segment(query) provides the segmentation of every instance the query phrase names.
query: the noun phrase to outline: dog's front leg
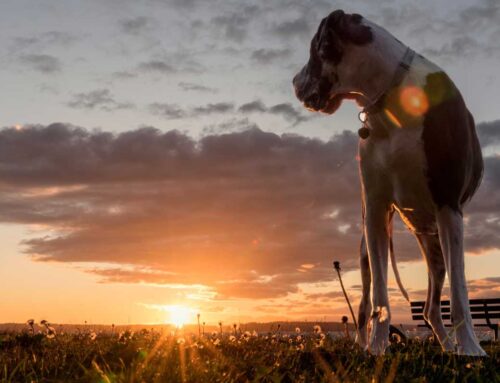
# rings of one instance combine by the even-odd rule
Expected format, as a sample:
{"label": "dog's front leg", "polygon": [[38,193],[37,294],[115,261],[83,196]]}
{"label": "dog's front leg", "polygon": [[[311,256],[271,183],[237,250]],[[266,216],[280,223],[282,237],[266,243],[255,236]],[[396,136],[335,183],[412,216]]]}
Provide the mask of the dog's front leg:
{"label": "dog's front leg", "polygon": [[436,215],[440,241],[450,285],[451,305],[451,313],[458,346],[458,353],[464,355],[471,355],[482,356],[487,355],[480,346],[474,332],[469,305],[464,266],[463,231],[463,219],[460,213],[446,206],[437,211]]}
{"label": "dog's front leg", "polygon": [[389,335],[390,313],[387,285],[388,251],[389,249],[389,236],[390,204],[384,202],[379,198],[370,198],[370,196],[366,196],[365,226],[364,229],[368,250],[372,284],[372,327],[369,348],[370,352],[377,355],[383,354],[389,343]]}
{"label": "dog's front leg", "polygon": [[356,342],[364,349],[368,348],[368,344],[367,335],[368,333],[367,329],[372,307],[370,298],[371,278],[368,253],[364,233],[363,234],[360,246],[360,266],[362,281],[362,295],[358,311],[358,330],[356,338]]}

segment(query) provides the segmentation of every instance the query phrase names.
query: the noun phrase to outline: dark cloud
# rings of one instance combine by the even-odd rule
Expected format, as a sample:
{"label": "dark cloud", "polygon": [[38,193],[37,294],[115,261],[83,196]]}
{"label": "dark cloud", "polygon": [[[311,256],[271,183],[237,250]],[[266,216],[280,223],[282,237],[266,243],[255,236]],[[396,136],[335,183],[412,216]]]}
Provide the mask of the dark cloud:
{"label": "dark cloud", "polygon": [[35,70],[45,74],[52,74],[61,71],[62,67],[60,60],[56,57],[50,55],[44,54],[26,54],[19,57],[21,63],[26,65]]}
{"label": "dark cloud", "polygon": [[233,111],[235,104],[224,102],[212,103],[200,106],[196,106],[189,109],[183,109],[177,105],[165,103],[153,103],[149,105],[149,108],[152,113],[163,117],[167,119],[189,118],[207,115],[217,113],[227,113]]}
{"label": "dark cloud", "polygon": [[220,15],[214,16],[211,20],[211,26],[217,30],[222,31],[224,37],[229,40],[239,43],[241,43],[247,38],[248,30],[253,19],[255,19],[261,12],[261,7],[254,5],[246,5],[242,6],[237,6],[235,10],[228,12],[222,11]]}
{"label": "dark cloud", "polygon": [[[161,116],[167,119],[174,119],[198,117],[211,114],[232,114],[235,110],[235,104],[228,102],[219,102],[209,104],[184,108],[176,104],[168,103],[153,103],[149,105],[149,109],[153,114]],[[236,111],[247,114],[250,113],[264,113],[278,115],[295,125],[315,117],[313,115],[305,116],[300,108],[292,106],[290,103],[284,103],[278,104],[268,107],[260,100],[256,100],[251,102],[240,105]]]}
{"label": "dark cloud", "polygon": [[193,108],[191,113],[195,116],[216,113],[226,113],[231,111],[234,110],[234,104],[232,103],[225,102],[222,102],[218,103],[212,103],[202,106],[198,106]]}
{"label": "dark cloud", "polygon": [[495,120],[497,121],[487,122],[481,123],[477,125],[477,131],[480,142],[482,147],[484,148],[492,146],[500,145],[500,120]]}
{"label": "dark cloud", "polygon": [[164,74],[169,74],[177,72],[177,70],[175,66],[165,61],[161,60],[149,60],[151,61],[144,62],[139,64],[138,69],[145,72],[156,72]]}
{"label": "dark cloud", "polygon": [[256,100],[251,102],[241,105],[238,110],[244,113],[250,113],[257,112],[268,113],[282,116],[287,120],[291,122],[295,125],[313,118],[314,115],[306,116],[302,114],[302,109],[297,108],[293,106],[289,103],[284,103],[278,104],[268,107],[260,100]]}
{"label": "dark cloud", "polygon": [[[50,229],[50,234],[36,233],[23,241],[25,251],[40,261],[114,263],[116,267],[88,268],[88,272],[100,276],[104,282],[171,284],[200,284],[218,293],[222,297],[269,298],[297,292],[300,283],[332,280],[330,253],[341,262],[345,271],[358,268],[358,248],[360,236],[360,195],[356,157],[358,137],[350,131],[337,135],[327,142],[290,134],[279,135],[254,128],[222,134],[208,134],[197,140],[177,131],[162,132],[151,127],[115,134],[99,131],[91,131],[63,124],[53,124],[48,126],[25,126],[20,129],[6,128],[0,131],[0,222],[34,224]],[[487,157],[485,178],[477,196],[465,211],[467,251],[478,252],[500,247],[499,207],[500,157]],[[415,241],[398,223],[396,227],[396,252],[399,261],[421,260]],[[310,297],[319,302],[331,297],[317,295]],[[250,121],[228,121],[233,127]],[[202,108],[218,110],[222,107],[213,105]]]}
{"label": "dark cloud", "polygon": [[286,119],[297,124],[308,119],[308,117],[304,117],[300,111],[289,103],[282,103],[273,106],[268,109],[269,113],[283,116]]}
{"label": "dark cloud", "polygon": [[[355,199],[357,182],[356,137],[348,132],[327,143],[294,135],[278,135],[253,129],[235,133],[205,136],[198,141],[176,131],[164,133],[151,128],[117,134],[85,130],[61,124],[27,127],[20,130],[6,128],[0,132],[0,176],[2,180],[0,207],[0,221],[30,224],[36,223],[65,229],[56,235],[32,237],[24,242],[25,250],[39,259],[66,262],[100,262],[137,265],[140,275],[131,276],[126,267],[108,271],[105,280],[147,280],[152,283],[198,283],[211,286],[224,296],[245,295],[271,296],[296,291],[298,282],[330,278],[330,261],[323,257],[334,249],[344,256],[344,267],[357,267],[356,251],[359,233],[335,231],[335,227],[349,221],[354,227],[359,220],[359,202]],[[323,265],[305,272],[296,270],[303,263]],[[144,272],[144,266],[158,271],[153,275]]]}
{"label": "dark cloud", "polygon": [[209,93],[217,93],[217,89],[209,87],[202,85],[194,83],[186,82],[181,82],[177,84],[180,88],[186,91],[195,91]]}
{"label": "dark cloud", "polygon": [[289,57],[291,54],[291,49],[266,49],[262,48],[264,49],[259,49],[252,52],[251,58],[255,61],[262,64],[267,64],[271,63],[275,61],[282,60]]}
{"label": "dark cloud", "polygon": [[234,118],[227,120],[220,123],[214,124],[209,125],[203,128],[202,135],[211,135],[232,132],[239,132],[250,129],[254,129],[258,128],[257,124],[251,121],[247,118]]}
{"label": "dark cloud", "polygon": [[241,105],[238,110],[241,112],[245,113],[258,112],[266,112],[268,109],[261,100],[256,100],[251,102]]}
{"label": "dark cloud", "polygon": [[149,17],[142,16],[138,16],[138,17],[121,20],[119,21],[119,25],[122,31],[128,34],[137,35],[151,27],[153,23],[153,19]]}
{"label": "dark cloud", "polygon": [[70,46],[81,38],[74,35],[70,33],[61,31],[48,31],[35,36],[25,37],[13,37],[13,43],[12,50],[13,52],[25,50],[30,49],[45,49],[50,47],[59,46],[66,48]]}
{"label": "dark cloud", "polygon": [[92,91],[85,93],[80,93],[73,95],[72,99],[65,104],[72,108],[79,109],[100,109],[106,111],[112,111],[120,109],[129,109],[134,108],[134,104],[127,102],[119,102],[115,100],[111,93],[109,89],[100,89]]}
{"label": "dark cloud", "polygon": [[313,26],[305,17],[300,17],[293,20],[284,21],[275,25],[273,28],[273,32],[280,37],[285,38],[295,37],[295,36],[303,38],[312,38],[313,29],[316,25]]}
{"label": "dark cloud", "polygon": [[158,115],[164,118],[169,119],[178,119],[182,118],[187,117],[187,113],[181,108],[177,104],[159,103],[153,103],[149,105],[149,109],[153,114]]}

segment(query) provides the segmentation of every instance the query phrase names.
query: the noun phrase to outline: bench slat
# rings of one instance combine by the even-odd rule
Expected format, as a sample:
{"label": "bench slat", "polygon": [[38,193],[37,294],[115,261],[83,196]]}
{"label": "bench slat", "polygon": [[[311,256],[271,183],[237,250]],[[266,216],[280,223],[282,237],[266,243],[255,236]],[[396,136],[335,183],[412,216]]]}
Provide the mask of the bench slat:
{"label": "bench slat", "polygon": [[[482,313],[473,313],[472,315],[471,313],[472,319],[485,319],[487,318],[486,314]],[[500,319],[500,313],[492,313],[488,314],[488,319]],[[424,320],[424,318],[422,314],[413,314],[412,317],[413,320]],[[450,320],[451,316],[450,314],[443,314],[441,315],[443,320]]]}
{"label": "bench slat", "polygon": [[[469,300],[469,304],[470,306],[477,305],[484,305],[485,302],[488,306],[491,305],[495,305],[500,304],[500,298],[485,298],[483,299],[471,299]],[[411,307],[417,307],[422,306],[422,308],[425,304],[425,301],[415,301],[411,302]],[[447,306],[451,305],[449,300],[444,300],[442,301],[441,302],[441,306]]]}
{"label": "bench slat", "polygon": [[[487,306],[486,308],[489,313],[493,313],[500,312],[500,305],[498,306]],[[471,312],[485,312],[485,307],[483,306],[471,306],[470,309]],[[422,307],[412,307],[411,310],[412,314],[415,313],[415,314],[422,313],[424,308]],[[449,313],[450,311],[450,307],[441,307],[441,312],[444,313]]]}

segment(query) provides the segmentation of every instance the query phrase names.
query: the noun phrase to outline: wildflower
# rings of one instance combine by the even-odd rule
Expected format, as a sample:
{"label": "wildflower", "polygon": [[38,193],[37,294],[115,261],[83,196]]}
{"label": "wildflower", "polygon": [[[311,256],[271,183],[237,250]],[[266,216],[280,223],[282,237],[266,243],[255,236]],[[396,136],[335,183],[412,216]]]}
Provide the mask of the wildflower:
{"label": "wildflower", "polygon": [[229,337],[229,341],[232,342],[234,342],[236,339],[236,337],[232,335]]}
{"label": "wildflower", "polygon": [[302,336],[300,335],[299,335],[296,337],[296,341],[299,342],[303,341],[302,340]]}
{"label": "wildflower", "polygon": [[35,323],[34,319],[29,319],[27,322],[27,324],[30,328],[30,333],[33,334],[34,334],[34,323]]}
{"label": "wildflower", "polygon": [[54,338],[56,335],[56,331],[53,327],[49,326],[47,326],[47,330],[46,337],[50,339]]}
{"label": "wildflower", "polygon": [[258,337],[258,332],[257,334],[256,330],[253,330],[252,335],[254,337]]}
{"label": "wildflower", "polygon": [[92,331],[89,336],[90,340],[94,341],[97,337],[97,334],[93,331]]}
{"label": "wildflower", "polygon": [[252,334],[248,331],[245,331],[243,335],[244,340],[248,341],[250,339],[251,335]]}
{"label": "wildflower", "polygon": [[213,345],[216,346],[220,345],[220,339],[216,339],[213,341]]}
{"label": "wildflower", "polygon": [[296,326],[295,331],[297,334],[301,332],[301,330],[298,326],[297,328]]}
{"label": "wildflower", "polygon": [[321,327],[319,325],[315,325],[313,328],[314,333],[317,334],[321,333]]}

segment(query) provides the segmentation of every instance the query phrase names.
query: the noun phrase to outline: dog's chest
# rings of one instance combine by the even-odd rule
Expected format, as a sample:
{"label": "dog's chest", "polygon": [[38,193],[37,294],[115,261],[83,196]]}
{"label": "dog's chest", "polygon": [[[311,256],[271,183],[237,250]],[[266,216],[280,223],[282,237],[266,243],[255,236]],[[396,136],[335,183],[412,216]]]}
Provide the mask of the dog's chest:
{"label": "dog's chest", "polygon": [[402,219],[411,230],[418,232],[435,232],[435,227],[433,215],[434,206],[426,175],[426,164],[425,155],[421,138],[422,128],[415,128],[407,129],[403,128],[389,132],[386,137],[371,137],[360,142],[360,161],[362,180],[367,196],[367,203],[370,203],[370,195],[383,195],[398,211]]}

